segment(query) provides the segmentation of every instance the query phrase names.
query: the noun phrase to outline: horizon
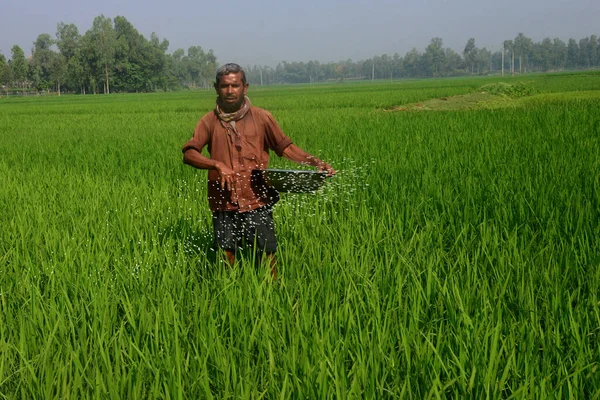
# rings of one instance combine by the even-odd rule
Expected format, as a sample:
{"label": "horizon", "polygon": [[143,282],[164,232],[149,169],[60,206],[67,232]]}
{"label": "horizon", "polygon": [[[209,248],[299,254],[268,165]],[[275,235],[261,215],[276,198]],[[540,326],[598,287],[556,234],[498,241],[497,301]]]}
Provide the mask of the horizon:
{"label": "horizon", "polygon": [[153,31],[158,37],[169,41],[168,54],[180,48],[186,51],[191,46],[200,46],[206,51],[212,49],[219,63],[235,62],[246,67],[257,65],[274,67],[281,62],[300,62],[317,61],[327,63],[348,60],[359,61],[386,54],[403,56],[413,48],[423,52],[433,37],[441,37],[444,46],[461,54],[469,38],[475,38],[475,46],[495,52],[500,50],[504,40],[514,39],[520,31],[537,43],[547,37],[562,39],[565,43],[571,38],[578,40],[597,33],[595,28],[600,17],[600,6],[589,0],[581,0],[571,3],[555,0],[546,1],[534,0],[524,4],[515,0],[509,0],[500,4],[491,3],[479,4],[472,0],[427,0],[403,6],[390,1],[380,1],[372,5],[334,0],[326,0],[316,3],[282,5],[271,0],[260,0],[253,3],[235,2],[230,5],[213,4],[205,5],[179,0],[166,4],[152,0],[143,4],[137,0],[122,4],[115,0],[108,0],[101,4],[78,2],[74,0],[58,0],[50,7],[38,0],[26,4],[15,0],[6,0],[0,7],[0,14],[7,16],[0,27],[0,50],[8,60],[13,46],[18,44],[29,57],[34,42],[40,34],[47,33],[55,39],[57,23],[75,24],[82,35],[90,28],[94,18],[100,15],[113,19],[117,16],[124,16],[147,40]]}

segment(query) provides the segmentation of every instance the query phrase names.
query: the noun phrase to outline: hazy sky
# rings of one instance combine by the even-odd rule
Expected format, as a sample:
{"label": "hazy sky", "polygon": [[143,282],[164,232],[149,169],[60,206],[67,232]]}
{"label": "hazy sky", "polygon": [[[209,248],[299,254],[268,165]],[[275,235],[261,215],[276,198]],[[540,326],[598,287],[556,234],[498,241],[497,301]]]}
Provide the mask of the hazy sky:
{"label": "hazy sky", "polygon": [[13,45],[19,45],[28,55],[39,33],[48,33],[55,37],[57,22],[74,23],[82,34],[90,28],[94,17],[102,14],[108,17],[123,16],[148,39],[152,31],[171,42],[168,52],[198,44],[205,50],[213,49],[220,63],[237,62],[243,65],[259,64],[275,66],[280,61],[302,61],[317,60],[324,62],[350,59],[357,61],[386,53],[403,55],[413,47],[422,52],[433,37],[442,37],[445,46],[461,53],[469,37],[475,37],[477,47],[486,47],[492,51],[499,50],[503,40],[514,38],[520,31],[537,42],[546,37],[577,40],[595,34],[600,37],[600,0],[415,0],[411,2],[385,0],[357,1],[353,0],[287,1],[263,0],[248,1],[131,0],[0,0],[0,50],[8,59]]}

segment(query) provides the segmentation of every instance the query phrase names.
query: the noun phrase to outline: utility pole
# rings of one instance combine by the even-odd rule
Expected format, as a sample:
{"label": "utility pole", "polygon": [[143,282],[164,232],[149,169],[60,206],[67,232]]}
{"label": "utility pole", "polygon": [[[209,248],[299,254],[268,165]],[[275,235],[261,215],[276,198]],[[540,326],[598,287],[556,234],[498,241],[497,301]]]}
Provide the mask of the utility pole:
{"label": "utility pole", "polygon": [[515,69],[514,65],[515,63],[514,50],[514,46],[513,49],[511,51],[511,59],[512,57],[511,66],[511,75],[514,76],[515,74]]}
{"label": "utility pole", "polygon": [[260,85],[263,86],[263,79],[262,70],[262,66],[260,69]]}
{"label": "utility pole", "polygon": [[504,44],[503,42],[502,49],[502,54],[501,52],[502,56],[502,72],[501,76],[504,77],[504,57],[505,51]]}
{"label": "utility pole", "polygon": [[374,81],[374,62],[372,65],[372,81]]}

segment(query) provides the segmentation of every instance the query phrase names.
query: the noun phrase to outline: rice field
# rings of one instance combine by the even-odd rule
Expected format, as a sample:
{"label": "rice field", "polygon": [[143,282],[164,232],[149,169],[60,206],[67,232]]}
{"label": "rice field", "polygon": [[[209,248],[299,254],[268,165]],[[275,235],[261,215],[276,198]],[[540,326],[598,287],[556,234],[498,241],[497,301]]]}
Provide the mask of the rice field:
{"label": "rice field", "polygon": [[[600,398],[600,76],[599,72],[548,75],[264,87],[251,86],[248,94],[254,105],[269,109],[297,145],[331,163],[340,173],[314,195],[283,194],[273,213],[277,224],[279,280],[271,282],[267,266],[257,266],[250,253],[229,270],[212,244],[212,223],[206,197],[206,173],[183,165],[180,150],[200,117],[214,106],[214,92],[11,98],[0,98],[0,399],[138,399],[519,398]],[[475,93],[480,87],[501,82],[524,85],[533,91],[528,96],[450,110],[394,111],[394,107]],[[271,168],[294,168],[291,162],[272,156]]]}

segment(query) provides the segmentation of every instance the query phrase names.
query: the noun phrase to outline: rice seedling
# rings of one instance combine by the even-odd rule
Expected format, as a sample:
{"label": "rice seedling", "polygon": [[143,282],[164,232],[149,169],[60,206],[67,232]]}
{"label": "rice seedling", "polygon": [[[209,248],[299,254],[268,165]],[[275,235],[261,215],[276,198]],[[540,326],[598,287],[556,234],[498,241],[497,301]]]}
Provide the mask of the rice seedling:
{"label": "rice seedling", "polygon": [[[506,78],[488,78],[252,88],[248,94],[256,105],[269,109],[296,143],[331,162],[340,173],[315,194],[285,194],[275,208],[280,279],[273,285],[267,269],[245,256],[234,268],[226,269],[212,242],[212,226],[206,198],[206,173],[183,166],[180,149],[200,117],[215,102],[212,92],[4,99],[0,102],[0,398],[483,398],[597,398],[600,394],[600,241],[600,80],[597,72]],[[526,85],[536,91],[504,108],[387,112],[394,106],[471,93],[484,85],[500,82]],[[274,157],[271,168],[292,168],[288,161]]]}

